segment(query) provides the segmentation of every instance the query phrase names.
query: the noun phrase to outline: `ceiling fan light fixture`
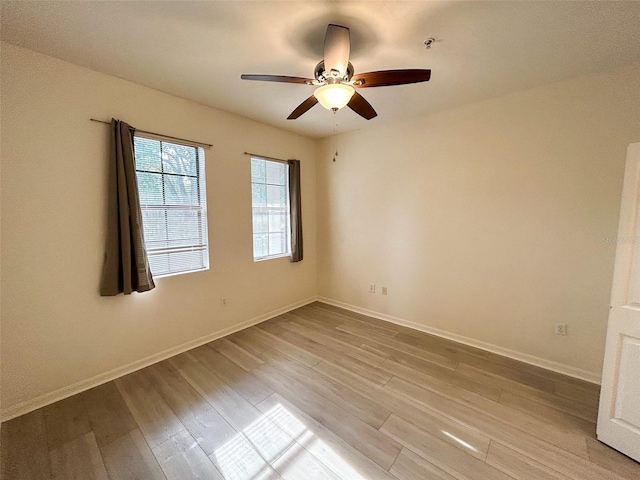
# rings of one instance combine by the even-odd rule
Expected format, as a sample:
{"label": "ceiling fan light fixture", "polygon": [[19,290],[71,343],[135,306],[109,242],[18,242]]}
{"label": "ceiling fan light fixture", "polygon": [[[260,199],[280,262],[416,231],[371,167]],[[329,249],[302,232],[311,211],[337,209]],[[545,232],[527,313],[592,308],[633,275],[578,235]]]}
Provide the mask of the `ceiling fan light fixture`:
{"label": "ceiling fan light fixture", "polygon": [[332,84],[328,84],[320,87],[315,90],[314,95],[320,104],[327,109],[336,111],[342,108],[348,104],[355,91],[354,87],[350,85],[339,83]]}

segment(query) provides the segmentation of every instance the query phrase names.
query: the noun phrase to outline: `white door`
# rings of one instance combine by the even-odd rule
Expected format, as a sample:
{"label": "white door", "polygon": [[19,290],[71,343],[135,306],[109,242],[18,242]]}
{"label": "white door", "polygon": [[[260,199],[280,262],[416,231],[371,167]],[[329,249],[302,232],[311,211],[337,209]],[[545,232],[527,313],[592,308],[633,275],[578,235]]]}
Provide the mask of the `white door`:
{"label": "white door", "polygon": [[640,142],[629,146],[626,165],[617,244],[611,304],[606,342],[597,430],[598,439],[634,459],[640,462]]}

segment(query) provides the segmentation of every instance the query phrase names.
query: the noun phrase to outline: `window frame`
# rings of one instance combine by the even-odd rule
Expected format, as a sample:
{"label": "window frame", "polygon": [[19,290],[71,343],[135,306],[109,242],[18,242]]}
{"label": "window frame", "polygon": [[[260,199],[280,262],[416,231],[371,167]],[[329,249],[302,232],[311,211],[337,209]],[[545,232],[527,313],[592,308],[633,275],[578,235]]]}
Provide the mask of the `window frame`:
{"label": "window frame", "polygon": [[[204,146],[157,135],[134,131],[133,139],[134,147],[134,160],[136,176],[140,173],[160,174],[164,183],[164,175],[192,178],[196,181],[198,205],[183,205],[179,204],[173,205],[167,204],[165,200],[165,188],[162,188],[163,204],[143,204],[139,195],[140,208],[143,213],[146,209],[185,210],[198,210],[198,224],[199,234],[202,244],[196,246],[170,247],[149,249],[145,234],[145,246],[148,258],[152,256],[154,251],[163,251],[167,254],[200,250],[204,252],[203,256],[204,260],[202,267],[192,268],[185,270],[154,273],[150,262],[150,268],[154,279],[210,270],[209,228],[208,223],[206,178],[205,164],[206,158]],[[195,149],[195,175],[180,174],[164,172],[164,161],[160,158],[161,172],[138,169],[138,160],[135,148],[135,138],[160,142],[160,150],[162,154],[162,143]],[[142,221],[144,232],[144,217]],[[174,208],[167,209],[167,205]],[[165,222],[169,223],[165,215]]]}
{"label": "window frame", "polygon": [[[289,162],[266,158],[255,155],[250,155],[250,174],[251,198],[252,244],[252,255],[254,263],[281,258],[291,258],[292,254],[291,235],[291,210],[289,184]],[[253,200],[253,184],[265,185],[265,192],[268,185],[284,187],[285,195],[285,215],[286,219],[283,233],[286,241],[286,248],[284,253],[262,256],[256,256],[255,251],[255,236],[264,234],[266,232],[255,232],[254,215],[255,206]],[[266,166],[270,163],[284,165],[285,169],[283,185],[267,183],[266,172]],[[253,177],[253,159],[265,162],[265,178],[264,182],[254,182]],[[268,215],[268,203],[265,207]],[[267,229],[267,234],[272,233]]]}

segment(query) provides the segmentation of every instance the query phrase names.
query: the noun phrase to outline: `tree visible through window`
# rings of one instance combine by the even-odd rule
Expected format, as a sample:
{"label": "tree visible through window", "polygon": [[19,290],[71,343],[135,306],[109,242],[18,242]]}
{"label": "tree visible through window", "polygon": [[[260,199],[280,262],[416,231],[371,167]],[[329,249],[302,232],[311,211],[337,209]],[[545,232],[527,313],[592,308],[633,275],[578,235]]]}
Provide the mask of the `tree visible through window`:
{"label": "tree visible through window", "polygon": [[254,260],[260,260],[268,258],[290,255],[290,214],[288,184],[288,167],[287,163],[266,160],[258,157],[251,157],[251,166],[252,207],[253,225],[253,244]]}
{"label": "tree visible through window", "polygon": [[174,143],[135,135],[134,144],[137,180],[143,219],[143,226],[148,258],[153,276],[160,276],[209,269],[205,179],[204,168],[204,152],[202,148]]}

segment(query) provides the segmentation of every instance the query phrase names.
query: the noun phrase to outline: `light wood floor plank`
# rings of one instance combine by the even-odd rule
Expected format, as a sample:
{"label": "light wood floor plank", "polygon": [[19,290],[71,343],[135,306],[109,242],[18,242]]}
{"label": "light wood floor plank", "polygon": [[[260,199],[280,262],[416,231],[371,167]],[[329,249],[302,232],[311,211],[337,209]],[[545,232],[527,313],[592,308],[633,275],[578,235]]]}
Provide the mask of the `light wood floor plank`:
{"label": "light wood floor plank", "polygon": [[534,387],[482,370],[466,364],[459,364],[456,370],[456,372],[478,382],[494,386],[531,399],[593,422],[595,422],[597,417],[597,407],[580,402],[538,389]]}
{"label": "light wood floor plank", "polygon": [[511,477],[480,460],[457,449],[422,430],[393,413],[380,430],[387,434],[434,465],[456,478],[463,478],[489,480],[511,480]]}
{"label": "light wood floor plank", "polygon": [[375,367],[380,365],[387,357],[368,351],[364,350],[343,339],[337,338],[341,335],[347,337],[351,337],[350,340],[354,337],[339,330],[324,330],[315,328],[311,322],[307,323],[296,316],[289,316],[293,319],[282,324],[283,327],[327,347],[333,348],[343,354],[364,362],[369,364]]}
{"label": "light wood floor plank", "polygon": [[322,397],[298,382],[283,374],[277,369],[269,365],[263,365],[254,370],[256,374],[270,384],[274,390],[346,441],[355,448],[386,469],[390,467],[400,450],[400,446],[385,435],[365,423],[345,410]]}
{"label": "light wood floor plank", "polygon": [[508,474],[518,480],[527,480],[531,479],[542,480],[568,480],[568,477],[530,458],[492,440],[490,446],[486,461],[490,465]]}
{"label": "light wood floor plank", "polygon": [[[366,340],[368,344],[375,348],[379,344],[379,348],[384,347],[384,351],[394,350],[405,355],[411,355],[431,363],[454,370],[459,362],[447,356],[418,348],[398,341],[393,338],[388,338],[371,331],[365,326],[355,326],[346,324],[337,327],[337,330],[353,334]],[[394,355],[394,352],[390,352],[389,355]]]}
{"label": "light wood floor plank", "polygon": [[293,316],[298,319],[312,322],[315,326],[334,330],[338,326],[345,322],[340,317],[324,313],[326,312],[320,312],[312,309],[302,308],[287,312],[287,315]]}
{"label": "light wood floor plank", "polygon": [[187,351],[172,357],[166,360],[177,370],[178,370],[184,366],[197,362],[197,359],[192,355],[192,351]]}
{"label": "light wood floor plank", "polygon": [[110,480],[105,468],[102,457],[93,432],[90,432],[53,449],[50,452],[50,457],[53,480]]}
{"label": "light wood floor plank", "polygon": [[49,449],[57,448],[70,441],[84,436],[92,430],[91,425],[87,411],[83,401],[80,395],[75,395],[50,405],[44,407],[44,411],[46,426],[48,445]]}
{"label": "light wood floor plank", "polygon": [[298,480],[302,478],[312,480],[340,480],[340,478],[298,443],[295,443],[280,457],[273,463],[273,467],[285,480]]}
{"label": "light wood floor plank", "polygon": [[596,408],[599,404],[599,398],[600,394],[599,390],[595,390],[591,387],[573,385],[569,385],[565,383],[555,382],[554,393],[559,396],[573,400]]}
{"label": "light wood floor plank", "polygon": [[169,362],[161,362],[145,369],[150,381],[182,423],[206,454],[210,454],[238,433],[184,378]]}
{"label": "light wood floor plank", "polygon": [[262,357],[268,362],[291,377],[328,400],[340,406],[361,420],[375,428],[379,428],[389,416],[390,411],[381,406],[372,399],[366,397],[341,384],[321,375],[316,371],[303,366],[275,351],[271,350],[262,353]]}
{"label": "light wood floor plank", "polygon": [[489,438],[475,430],[447,417],[440,414],[389,390],[374,384],[334,365],[322,361],[314,368],[338,382],[374,400],[388,409],[443,441],[471,455],[483,460],[486,456],[489,444]]}
{"label": "light wood floor plank", "polygon": [[439,381],[445,382],[452,386],[474,393],[495,401],[499,400],[502,389],[491,385],[487,385],[469,378],[454,371],[435,365],[429,365],[418,370],[415,368],[407,366],[392,359],[387,359],[378,367],[382,370],[391,374],[405,379],[419,385],[429,385]]}
{"label": "light wood floor plank", "polygon": [[571,415],[526,397],[520,396],[506,390],[502,392],[499,403],[511,408],[544,420],[551,424],[559,426],[569,431],[583,435],[586,437],[594,437],[596,430],[596,424],[576,416]]}
{"label": "light wood floor plank", "polygon": [[194,364],[181,369],[180,372],[225,419],[229,424],[248,439],[262,457],[270,464],[281,455],[294,443],[293,439],[261,414],[258,410],[228,385],[202,364]]}
{"label": "light wood floor plank", "polygon": [[[581,480],[595,480],[605,478],[623,478],[608,471],[581,457],[574,455],[561,447],[552,445],[543,440],[533,436],[528,433],[501,422],[497,419],[489,417],[477,411],[456,402],[452,402],[444,397],[433,396],[423,389],[419,392],[413,392],[409,395],[419,395],[412,397],[416,402],[427,403],[428,407],[436,410],[442,414],[479,431],[491,438],[570,477]],[[386,388],[394,388],[396,385],[390,383]]]}
{"label": "light wood floor plank", "polygon": [[[439,410],[447,409],[452,410],[457,408],[449,403],[453,401],[459,404],[458,411],[468,408],[483,415],[494,419],[530,434],[568,452],[573,453],[584,458],[588,457],[584,435],[569,432],[558,426],[546,423],[537,418],[488,400],[483,397],[466,392],[457,391],[453,388],[443,391],[440,386],[427,389],[395,377],[384,387],[413,399],[427,406],[439,405]],[[472,416],[472,411],[466,413]]]}
{"label": "light wood floor plank", "polygon": [[153,449],[153,453],[158,461],[167,479],[168,480],[200,479],[223,480],[224,478],[190,434],[186,430],[178,433],[173,437],[162,444]]}
{"label": "light wood floor plank", "polygon": [[274,393],[270,388],[258,381],[252,376],[207,345],[192,350],[193,355],[204,365],[211,370],[226,383],[230,385],[248,401],[254,405],[265,399]]}
{"label": "light wood floor plank", "polygon": [[452,476],[406,448],[403,448],[390,470],[390,472],[400,480],[414,480],[421,479],[444,480],[455,480],[456,477]]}
{"label": "light wood floor plank", "polygon": [[103,446],[124,435],[138,428],[138,426],[131,414],[114,382],[110,382],[91,389],[81,394],[83,400],[86,407],[92,428],[99,446]]}
{"label": "light wood floor plank", "polygon": [[570,379],[563,375],[505,357],[460,344],[424,334],[419,335],[415,332],[407,333],[402,332],[393,339],[424,349],[448,355],[460,363],[465,363],[489,372],[544,390],[552,391],[555,382],[571,382],[572,385],[576,385],[598,391],[597,386],[580,380]]}
{"label": "light wood floor plank", "polygon": [[252,336],[248,333],[251,329],[242,330],[226,337],[229,340],[252,354],[257,356],[264,351],[270,349],[271,347],[261,339],[257,338],[256,336]]}
{"label": "light wood floor plank", "polygon": [[404,327],[370,317],[354,312],[330,305],[317,302],[301,308],[301,311],[311,310],[331,317],[335,319],[341,319],[342,323],[349,322],[362,325],[366,327],[371,326],[373,330],[391,338],[395,336],[398,332],[403,331]]}
{"label": "light wood floor plank", "polygon": [[276,473],[273,469],[242,434],[238,434],[208,457],[227,480],[272,480],[281,479],[280,475]]}
{"label": "light wood floor plank", "polygon": [[[287,345],[307,351],[312,352],[317,360],[313,365],[306,365],[311,367],[317,364],[322,359],[327,360],[358,372],[362,376],[383,386],[392,376],[366,363],[347,356],[332,348],[320,344],[277,325],[271,325],[266,327],[270,333],[277,337]],[[273,348],[288,356],[287,347],[281,348]]]}
{"label": "light wood floor plank", "polygon": [[640,464],[610,447],[600,442],[594,437],[587,439],[587,446],[589,454],[589,459],[594,463],[628,480],[636,480],[640,479]]}
{"label": "light wood floor plank", "polygon": [[167,440],[177,433],[185,428],[178,418],[150,382],[143,371],[138,371],[120,378],[115,381],[117,387],[150,447],[153,448]]}
{"label": "light wood floor plank", "polygon": [[263,363],[260,359],[238,345],[225,338],[221,338],[207,344],[210,347],[215,350],[242,369],[248,371]]}
{"label": "light wood floor plank", "polygon": [[109,476],[111,480],[130,480],[134,479],[147,480],[164,480],[165,478],[156,459],[139,429],[137,429],[119,438],[105,446],[101,447],[102,454]]}
{"label": "light wood floor plank", "polygon": [[50,480],[51,472],[45,425],[44,410],[39,409],[35,411],[11,420],[2,424],[0,432],[1,464],[0,478],[16,480]]}
{"label": "light wood floor plank", "polygon": [[458,362],[462,365],[470,365],[477,369],[488,372],[494,375],[540,390],[551,393],[555,393],[557,386],[556,382],[543,377],[497,363],[475,357],[471,357],[469,360]]}
{"label": "light wood floor plank", "polygon": [[287,342],[286,342],[275,335],[271,334],[260,328],[260,325],[246,330],[247,335],[255,337],[259,340],[265,342],[268,346],[298,361],[306,366],[311,367],[318,363],[322,359],[312,353]]}
{"label": "light wood floor plank", "polygon": [[393,477],[369,458],[354,448],[326,427],[311,417],[278,394],[274,394],[257,406],[265,415],[290,435],[337,475],[345,480],[389,480]]}

